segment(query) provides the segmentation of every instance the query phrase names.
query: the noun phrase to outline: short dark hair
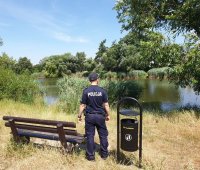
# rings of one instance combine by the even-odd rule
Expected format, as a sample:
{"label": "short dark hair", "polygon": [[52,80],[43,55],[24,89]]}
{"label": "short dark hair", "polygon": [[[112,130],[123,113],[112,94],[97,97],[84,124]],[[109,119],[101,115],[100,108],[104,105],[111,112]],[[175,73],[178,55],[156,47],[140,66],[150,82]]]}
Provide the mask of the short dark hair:
{"label": "short dark hair", "polygon": [[93,72],[89,74],[88,78],[90,82],[97,80],[99,77],[99,75],[97,73]]}

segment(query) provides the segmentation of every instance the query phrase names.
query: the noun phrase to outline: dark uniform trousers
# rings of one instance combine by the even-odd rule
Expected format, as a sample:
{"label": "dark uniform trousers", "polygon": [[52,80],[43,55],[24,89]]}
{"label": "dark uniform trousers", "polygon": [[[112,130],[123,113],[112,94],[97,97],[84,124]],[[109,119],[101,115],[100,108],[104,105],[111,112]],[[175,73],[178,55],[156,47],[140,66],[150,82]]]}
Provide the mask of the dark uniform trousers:
{"label": "dark uniform trousers", "polygon": [[95,152],[95,145],[94,141],[95,131],[95,126],[97,129],[97,131],[99,135],[100,141],[100,153],[102,158],[106,158],[108,155],[108,132],[105,121],[105,116],[101,114],[86,114],[85,119],[85,130],[87,139],[87,143],[86,156],[88,159],[94,159],[95,155],[94,150]]}

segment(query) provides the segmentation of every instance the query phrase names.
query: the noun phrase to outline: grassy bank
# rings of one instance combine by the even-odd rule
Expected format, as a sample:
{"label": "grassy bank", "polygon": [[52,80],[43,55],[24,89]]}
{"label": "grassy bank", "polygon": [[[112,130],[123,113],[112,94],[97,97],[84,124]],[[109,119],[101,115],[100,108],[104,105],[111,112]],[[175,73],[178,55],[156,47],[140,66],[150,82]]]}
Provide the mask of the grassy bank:
{"label": "grassy bank", "polygon": [[[148,112],[144,112],[143,143],[143,169],[200,169],[200,120],[196,117],[194,112],[187,112],[175,113],[169,117],[165,116],[162,117]],[[109,143],[110,157],[105,161],[101,159],[97,152],[96,155],[96,162],[88,162],[84,157],[84,148],[79,151],[72,154],[63,155],[59,147],[59,142],[48,142],[43,140],[33,139],[31,144],[27,145],[17,146],[10,141],[10,129],[6,128],[2,119],[0,123],[0,169],[68,169],[75,170],[84,169],[91,170],[95,169],[98,170],[137,169],[137,151],[135,154],[124,152],[127,158],[125,162],[121,164],[117,164],[115,159],[116,145],[116,111],[111,111],[111,121],[107,123],[109,131]],[[76,115],[68,115],[63,112],[58,112],[54,106],[50,107],[46,107],[40,104],[30,105],[23,104],[11,101],[0,101],[0,116],[7,115],[30,117],[45,119],[72,121],[76,121]],[[77,124],[79,132],[84,133],[84,123]],[[127,162],[128,158],[134,162],[129,166]],[[95,141],[99,143],[97,134]],[[33,143],[39,143],[43,145],[33,145]],[[49,145],[53,146],[55,147],[49,147]]]}

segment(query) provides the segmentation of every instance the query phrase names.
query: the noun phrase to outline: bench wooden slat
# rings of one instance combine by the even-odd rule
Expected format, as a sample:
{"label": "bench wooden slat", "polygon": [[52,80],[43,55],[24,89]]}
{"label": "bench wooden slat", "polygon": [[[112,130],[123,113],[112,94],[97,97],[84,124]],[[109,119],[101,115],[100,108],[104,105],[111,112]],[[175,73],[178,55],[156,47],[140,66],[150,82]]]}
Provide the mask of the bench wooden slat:
{"label": "bench wooden slat", "polygon": [[[58,133],[57,128],[50,127],[38,126],[31,125],[19,124],[15,123],[15,127],[18,128],[23,129],[36,131],[43,132]],[[65,134],[70,135],[76,135],[74,136],[78,135],[77,131],[75,130],[68,129],[64,129]],[[9,122],[6,122],[5,125],[7,127],[11,127]]]}
{"label": "bench wooden slat", "polygon": [[3,116],[3,120],[7,121],[5,124],[6,127],[10,127],[14,138],[15,142],[29,143],[30,141],[30,137],[34,137],[44,139],[55,140],[59,140],[64,148],[68,151],[72,151],[72,148],[66,143],[69,142],[75,144],[79,144],[84,142],[86,136],[79,133],[77,133],[76,129],[72,129],[76,127],[76,123],[72,122],[59,121],[49,120],[36,119],[19,117],[9,116]]}
{"label": "bench wooden slat", "polygon": [[73,122],[58,121],[50,120],[43,120],[39,119],[27,118],[18,117],[8,116],[3,116],[3,120],[15,119],[14,120],[15,122],[19,122],[30,123],[38,124],[49,125],[53,125],[55,126],[60,123],[63,124],[64,127],[67,127],[76,128],[76,124]]}
{"label": "bench wooden slat", "polygon": [[[57,134],[40,133],[32,131],[19,129],[18,130],[19,137],[20,136],[35,137],[44,139],[53,140],[57,140],[58,142],[59,138],[59,135]],[[79,144],[83,142],[84,141],[84,137],[77,136],[65,135],[65,138],[66,142],[75,143],[79,143]]]}

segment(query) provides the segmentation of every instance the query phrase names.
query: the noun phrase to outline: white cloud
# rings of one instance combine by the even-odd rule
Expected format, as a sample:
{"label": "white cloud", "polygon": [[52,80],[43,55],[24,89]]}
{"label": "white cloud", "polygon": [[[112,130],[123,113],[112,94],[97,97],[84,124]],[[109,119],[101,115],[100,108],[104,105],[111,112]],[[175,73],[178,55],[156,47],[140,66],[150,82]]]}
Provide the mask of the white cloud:
{"label": "white cloud", "polygon": [[[25,6],[24,7],[20,6],[16,3],[8,1],[2,1],[0,4],[0,11],[1,11],[14,18],[18,20],[20,20],[28,24],[32,27],[57,40],[68,43],[69,42],[83,43],[87,43],[88,41],[87,39],[83,38],[82,37],[82,36],[75,37],[67,34],[66,32],[71,31],[68,29],[72,29],[72,24],[70,24],[70,18],[67,22],[63,22],[63,21],[58,19],[58,17],[43,11],[33,8],[35,9]],[[57,1],[58,0],[52,0],[50,5],[54,8],[55,8]],[[2,25],[6,26],[6,24],[2,23],[0,23],[0,27]]]}
{"label": "white cloud", "polygon": [[76,37],[72,37],[61,32],[55,32],[54,34],[54,38],[61,41],[69,43],[70,42],[74,42],[85,43],[89,42],[87,39],[79,37],[78,38]]}

